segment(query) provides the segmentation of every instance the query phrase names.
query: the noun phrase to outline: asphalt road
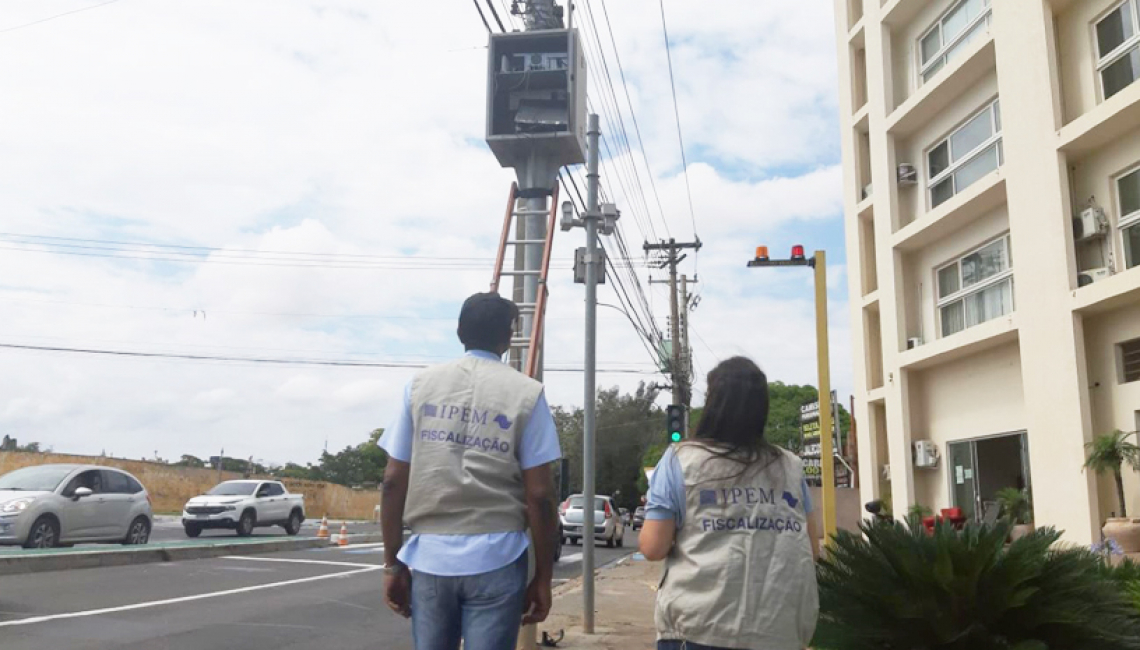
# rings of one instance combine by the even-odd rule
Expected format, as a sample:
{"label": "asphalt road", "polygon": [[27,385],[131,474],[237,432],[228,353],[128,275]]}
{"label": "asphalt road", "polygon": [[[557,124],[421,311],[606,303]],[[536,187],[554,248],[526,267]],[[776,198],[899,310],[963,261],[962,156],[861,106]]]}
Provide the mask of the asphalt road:
{"label": "asphalt road", "polygon": [[[6,650],[42,649],[65,650],[178,650],[230,648],[318,648],[396,650],[411,649],[410,624],[384,608],[380,595],[382,546],[363,545],[267,555],[230,557],[194,561],[19,575],[0,578],[0,645]],[[581,546],[566,546],[555,573],[557,582],[578,576],[581,570]],[[598,567],[635,551],[636,534],[629,530],[624,549],[597,548]]]}
{"label": "asphalt road", "polygon": [[[190,539],[186,535],[180,521],[163,518],[156,521],[152,531],[151,540],[155,542],[178,541],[186,541]],[[380,525],[373,523],[350,523],[349,528],[350,534],[363,533],[380,533]],[[281,537],[286,536],[284,529],[280,527],[255,528],[252,537]],[[202,531],[200,539],[217,538],[234,538],[235,534],[232,530],[219,529]],[[320,519],[304,521],[300,536],[315,536],[320,523]],[[329,523],[330,534],[337,534],[340,530],[341,522]]]}

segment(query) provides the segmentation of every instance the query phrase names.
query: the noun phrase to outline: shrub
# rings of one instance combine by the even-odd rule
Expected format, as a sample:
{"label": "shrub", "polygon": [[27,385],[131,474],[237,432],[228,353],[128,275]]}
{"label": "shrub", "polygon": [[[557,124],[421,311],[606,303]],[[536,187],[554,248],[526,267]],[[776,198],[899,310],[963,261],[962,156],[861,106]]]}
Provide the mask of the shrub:
{"label": "shrub", "polygon": [[1087,549],[1053,547],[1060,534],[1046,527],[1005,546],[1013,522],[1005,520],[993,526],[971,524],[957,532],[947,523],[939,523],[931,536],[912,520],[909,524],[865,521],[861,526],[862,535],[841,530],[834,538],[831,553],[819,566],[821,616],[813,648],[833,650],[1140,650],[1140,618],[1121,581],[1110,576],[1101,557]]}

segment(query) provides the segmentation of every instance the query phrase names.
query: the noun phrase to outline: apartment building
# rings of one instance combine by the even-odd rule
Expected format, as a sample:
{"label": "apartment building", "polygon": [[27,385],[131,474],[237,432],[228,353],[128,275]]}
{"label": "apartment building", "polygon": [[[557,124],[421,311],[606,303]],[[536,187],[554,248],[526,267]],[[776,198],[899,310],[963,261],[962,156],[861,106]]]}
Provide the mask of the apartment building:
{"label": "apartment building", "polygon": [[[983,519],[1000,487],[1024,487],[1031,491],[1036,524],[1062,528],[1070,542],[1098,541],[1103,520],[1118,510],[1112,479],[1083,472],[1084,443],[1100,432],[1140,430],[1140,0],[836,0],[847,251],[854,336],[856,412],[860,422],[859,461],[863,501],[889,496],[896,514],[917,503],[933,510],[960,506],[968,516]],[[1140,514],[1140,474],[1125,471],[1128,512]]]}

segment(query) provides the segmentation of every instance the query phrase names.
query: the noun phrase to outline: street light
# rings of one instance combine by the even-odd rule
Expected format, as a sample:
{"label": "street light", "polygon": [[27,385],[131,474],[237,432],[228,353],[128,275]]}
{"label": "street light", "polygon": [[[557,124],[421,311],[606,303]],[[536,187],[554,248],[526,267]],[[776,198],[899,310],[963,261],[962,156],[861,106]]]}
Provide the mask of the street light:
{"label": "street light", "polygon": [[767,246],[757,246],[755,258],[747,263],[748,267],[773,267],[806,266],[814,269],[819,404],[821,460],[822,508],[825,540],[829,541],[837,530],[836,517],[835,485],[832,413],[829,362],[826,275],[826,253],[818,249],[811,258],[807,258],[803,245],[793,245],[789,260],[770,259]]}

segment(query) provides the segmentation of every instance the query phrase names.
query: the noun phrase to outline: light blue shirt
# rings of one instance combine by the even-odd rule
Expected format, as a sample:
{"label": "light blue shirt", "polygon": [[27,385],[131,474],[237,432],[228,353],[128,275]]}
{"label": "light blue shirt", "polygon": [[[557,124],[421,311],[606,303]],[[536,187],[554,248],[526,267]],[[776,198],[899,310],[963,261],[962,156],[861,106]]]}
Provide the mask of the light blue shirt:
{"label": "light blue shirt", "polygon": [[[416,571],[441,576],[456,576],[473,575],[497,570],[515,561],[529,547],[529,536],[523,531],[470,535],[420,534],[411,536],[402,547],[398,555],[399,560]],[[553,462],[562,456],[556,427],[544,393],[541,393],[521,437],[516,453],[521,469],[526,470]],[[411,382],[405,388],[403,409],[393,424],[387,429],[378,444],[391,458],[404,462],[411,462],[414,428],[411,403]],[[502,360],[489,351],[469,351],[466,355],[493,360]]]}
{"label": "light blue shirt", "polygon": [[[675,519],[678,529],[683,525],[686,509],[683,474],[679,461],[674,452],[674,447],[669,447],[657,465],[650,482],[646,505],[645,520],[658,520]],[[803,509],[806,515],[814,511],[806,479],[801,485]]]}

